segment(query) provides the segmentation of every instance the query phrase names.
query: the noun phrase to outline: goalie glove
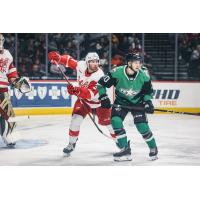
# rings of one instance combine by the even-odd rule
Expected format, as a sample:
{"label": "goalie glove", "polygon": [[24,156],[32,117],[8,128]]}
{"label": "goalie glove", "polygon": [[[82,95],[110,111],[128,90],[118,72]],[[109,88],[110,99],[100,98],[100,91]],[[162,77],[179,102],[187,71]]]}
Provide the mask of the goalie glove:
{"label": "goalie glove", "polygon": [[20,78],[16,78],[12,84],[12,88],[13,87],[17,89],[20,89],[18,90],[22,93],[27,93],[31,91],[31,84],[28,78],[26,77],[18,77]]}

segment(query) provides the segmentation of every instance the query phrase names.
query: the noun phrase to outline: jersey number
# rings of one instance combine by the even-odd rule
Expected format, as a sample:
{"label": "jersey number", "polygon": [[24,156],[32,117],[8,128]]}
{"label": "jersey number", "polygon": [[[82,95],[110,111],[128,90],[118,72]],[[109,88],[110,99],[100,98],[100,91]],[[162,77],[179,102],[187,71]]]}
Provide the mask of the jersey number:
{"label": "jersey number", "polygon": [[103,79],[106,84],[110,79],[110,77],[109,76],[105,76]]}

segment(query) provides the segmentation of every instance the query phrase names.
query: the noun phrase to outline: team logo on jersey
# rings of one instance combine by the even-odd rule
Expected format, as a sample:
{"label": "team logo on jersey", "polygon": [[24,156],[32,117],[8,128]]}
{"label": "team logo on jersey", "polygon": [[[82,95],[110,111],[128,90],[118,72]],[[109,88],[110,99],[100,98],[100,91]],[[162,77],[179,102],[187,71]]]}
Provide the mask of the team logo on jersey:
{"label": "team logo on jersey", "polygon": [[44,99],[46,97],[47,91],[47,87],[40,87],[39,85],[38,90],[38,97],[39,95],[40,99]]}
{"label": "team logo on jersey", "polygon": [[121,92],[125,95],[128,96],[134,96],[139,92],[132,90],[134,89],[129,89],[121,88],[120,91]]}
{"label": "team logo on jersey", "polygon": [[62,96],[64,99],[68,99],[69,97],[69,95],[66,87],[61,87],[61,92]]}
{"label": "team logo on jersey", "polygon": [[83,80],[80,80],[79,82],[79,86],[80,85],[84,87],[88,87],[88,83],[89,85],[88,81],[87,81],[83,83]]}

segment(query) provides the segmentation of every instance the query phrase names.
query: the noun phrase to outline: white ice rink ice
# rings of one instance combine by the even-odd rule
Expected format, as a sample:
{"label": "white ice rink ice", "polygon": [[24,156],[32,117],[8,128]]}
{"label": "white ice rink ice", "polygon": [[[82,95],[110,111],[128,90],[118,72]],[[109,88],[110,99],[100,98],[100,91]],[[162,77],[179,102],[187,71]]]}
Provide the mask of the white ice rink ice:
{"label": "white ice rink ice", "polygon": [[[118,150],[113,141],[100,134],[89,118],[87,117],[82,124],[80,136],[75,150],[70,157],[64,157],[62,150],[68,143],[68,129],[71,116],[35,116],[28,120],[18,122],[14,135],[17,141],[15,149],[7,149],[0,138],[0,165],[8,166],[13,165],[35,166],[39,165],[78,166],[141,166],[180,165],[200,165],[200,117],[196,116],[178,115],[163,115],[156,114],[148,116],[151,129],[156,139],[159,150],[159,159],[155,161],[150,161],[148,155],[149,151],[142,137],[137,131],[133,124],[131,115],[127,116],[124,122],[128,137],[131,141],[131,144],[133,160],[126,162],[114,162],[113,159],[112,154]],[[100,127],[107,133],[107,129]]]}

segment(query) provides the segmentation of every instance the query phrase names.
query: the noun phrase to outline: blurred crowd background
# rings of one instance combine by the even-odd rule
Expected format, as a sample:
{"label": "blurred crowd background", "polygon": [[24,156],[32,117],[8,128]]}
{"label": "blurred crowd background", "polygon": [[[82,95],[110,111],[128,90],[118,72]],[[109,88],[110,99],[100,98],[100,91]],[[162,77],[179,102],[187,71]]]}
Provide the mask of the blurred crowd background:
{"label": "blurred crowd background", "polygon": [[[130,52],[135,52],[142,55],[145,67],[147,67],[153,80],[183,80],[196,81],[200,80],[200,33],[183,33],[179,34],[167,33],[98,33],[50,33],[52,34],[31,33],[27,34],[23,33],[16,34],[5,33],[5,48],[9,50],[13,56],[15,65],[17,68],[20,75],[27,76],[31,79],[61,79],[62,77],[57,73],[51,70],[51,65],[48,60],[47,55],[49,51],[57,51],[63,54],[68,54],[78,60],[83,60],[88,52],[97,52],[100,57],[100,66],[106,74],[112,68],[125,64],[125,55]],[[72,79],[76,79],[76,71],[67,68],[66,75]]]}

